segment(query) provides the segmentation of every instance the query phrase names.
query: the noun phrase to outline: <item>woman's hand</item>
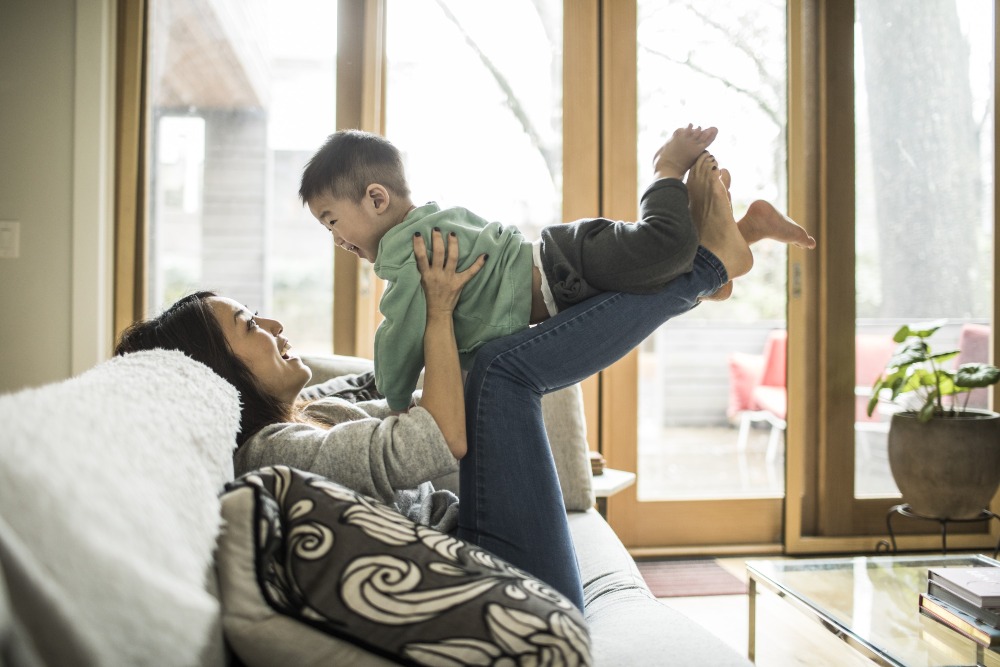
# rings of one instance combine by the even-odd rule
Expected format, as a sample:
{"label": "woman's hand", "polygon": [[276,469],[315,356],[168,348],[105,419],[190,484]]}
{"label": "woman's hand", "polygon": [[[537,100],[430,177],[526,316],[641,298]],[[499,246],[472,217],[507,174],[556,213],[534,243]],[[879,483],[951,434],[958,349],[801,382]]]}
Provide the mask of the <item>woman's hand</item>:
{"label": "woman's hand", "polygon": [[432,415],[455,459],[461,459],[467,452],[463,385],[453,322],[453,314],[463,287],[482,269],[486,259],[484,254],[463,272],[456,271],[459,255],[458,238],[452,234],[448,238],[447,251],[440,231],[436,229],[432,232],[433,257],[428,260],[424,238],[414,235],[414,252],[426,298],[427,316],[424,338],[424,362],[425,366],[423,390],[420,406]]}
{"label": "woman's hand", "polygon": [[446,248],[440,230],[435,229],[432,233],[433,257],[428,259],[424,237],[417,235],[413,237],[414,254],[421,277],[421,283],[426,297],[428,314],[439,311],[451,314],[456,306],[463,288],[484,266],[487,255],[482,255],[464,271],[458,272],[457,267],[459,256],[458,237],[453,233],[449,234]]}

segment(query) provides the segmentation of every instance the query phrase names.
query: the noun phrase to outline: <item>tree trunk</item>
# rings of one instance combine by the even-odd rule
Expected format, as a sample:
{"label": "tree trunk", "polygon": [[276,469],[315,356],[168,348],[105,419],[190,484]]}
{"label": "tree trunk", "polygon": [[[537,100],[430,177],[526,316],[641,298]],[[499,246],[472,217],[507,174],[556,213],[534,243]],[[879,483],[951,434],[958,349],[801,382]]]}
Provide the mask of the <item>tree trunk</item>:
{"label": "tree trunk", "polygon": [[[962,36],[954,0],[861,0],[858,5],[863,37],[865,81],[856,83],[867,91],[872,154],[882,296],[878,316],[916,319],[935,317],[969,317],[972,312],[972,291],[981,284],[976,267],[976,231],[981,219],[980,161],[976,126],[973,119],[967,43]],[[858,226],[873,223],[858,219]]]}

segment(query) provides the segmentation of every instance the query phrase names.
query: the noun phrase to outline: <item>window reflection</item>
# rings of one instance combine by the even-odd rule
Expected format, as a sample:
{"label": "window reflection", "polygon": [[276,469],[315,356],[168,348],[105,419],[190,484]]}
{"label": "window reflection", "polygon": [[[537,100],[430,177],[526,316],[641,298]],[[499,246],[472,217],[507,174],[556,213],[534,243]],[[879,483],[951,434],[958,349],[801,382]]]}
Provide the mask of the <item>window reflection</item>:
{"label": "window reflection", "polygon": [[[992,305],[993,225],[993,3],[988,0],[933,0],[901,6],[876,0],[856,1],[856,285],[857,339],[890,337],[903,324],[947,317],[949,324],[935,335],[935,349],[964,349],[965,359],[970,360],[975,346],[962,332],[988,329]],[[872,420],[861,416],[856,423],[856,496],[893,496],[899,494],[888,471],[886,446],[889,412],[880,409]],[[857,391],[862,394],[872,381],[866,347],[857,345]]]}
{"label": "window reflection", "polygon": [[439,0],[390,0],[387,9],[387,38],[388,66],[386,134],[402,151],[415,202],[436,201],[443,206],[464,206],[485,218],[518,226],[528,238],[536,238],[541,226],[561,222],[562,182],[562,0],[512,0],[502,3],[475,3]]}
{"label": "window reflection", "polygon": [[[639,499],[644,501],[695,498],[770,497],[783,495],[784,415],[784,353],[771,355],[782,367],[769,373],[770,384],[762,382],[770,340],[785,329],[785,280],[786,252],[784,246],[768,241],[755,245],[755,269],[740,280],[730,301],[706,303],[663,327],[639,349]],[[782,0],[733,0],[709,3],[644,1],[638,3],[638,136],[639,193],[649,184],[651,156],[675,128],[689,123],[720,128],[719,136],[709,149],[732,174],[732,200],[737,219],[753,199],[766,199],[782,210],[787,209],[786,142],[786,3]],[[766,404],[749,401],[750,393],[759,388],[779,399]]]}
{"label": "window reflection", "polygon": [[151,132],[148,299],[150,311],[158,311],[182,295],[198,289],[213,289],[281,319],[300,351],[329,352],[332,348],[332,242],[297,200],[298,179],[305,162],[335,128],[335,68],[336,4],[319,0],[218,0],[155,0],[151,4],[150,90]]}

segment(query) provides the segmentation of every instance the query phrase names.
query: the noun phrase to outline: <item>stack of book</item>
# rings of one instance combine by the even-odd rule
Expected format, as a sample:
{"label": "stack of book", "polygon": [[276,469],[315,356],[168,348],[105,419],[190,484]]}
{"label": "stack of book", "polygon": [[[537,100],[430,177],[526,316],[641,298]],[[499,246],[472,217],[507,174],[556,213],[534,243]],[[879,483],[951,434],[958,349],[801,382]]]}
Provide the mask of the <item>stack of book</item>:
{"label": "stack of book", "polygon": [[972,567],[928,568],[928,591],[920,595],[919,607],[921,612],[985,647],[992,648],[1000,646],[1000,567]]}
{"label": "stack of book", "polygon": [[605,458],[603,456],[600,452],[593,451],[589,451],[589,458],[593,477],[596,476],[602,475],[606,466]]}

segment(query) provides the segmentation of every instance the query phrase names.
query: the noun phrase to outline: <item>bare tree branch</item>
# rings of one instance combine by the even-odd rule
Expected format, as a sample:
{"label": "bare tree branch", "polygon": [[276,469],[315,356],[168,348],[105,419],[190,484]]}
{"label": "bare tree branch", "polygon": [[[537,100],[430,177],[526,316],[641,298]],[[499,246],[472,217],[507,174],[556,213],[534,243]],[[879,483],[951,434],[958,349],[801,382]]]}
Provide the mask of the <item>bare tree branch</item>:
{"label": "bare tree branch", "polygon": [[[768,85],[770,89],[777,90],[784,84],[783,80],[778,80],[770,75],[770,71],[758,56],[758,49],[752,46],[748,39],[736,39],[736,35],[733,34],[731,26],[723,25],[702,11],[697,6],[687,3],[686,8],[703,22],[725,36],[727,41],[746,56],[748,61],[752,62],[760,78]],[[758,35],[761,39],[765,38]]]}
{"label": "bare tree branch", "polygon": [[484,66],[491,74],[504,95],[507,106],[511,111],[533,143],[538,149],[543,159],[552,182],[557,183],[557,170],[561,167],[552,150],[546,143],[521,104],[508,80],[468,32],[443,0],[436,0],[437,4],[445,15],[456,27],[469,47],[474,51]]}
{"label": "bare tree branch", "polygon": [[709,79],[720,83],[726,88],[751,99],[763,112],[769,118],[780,128],[783,126],[782,114],[770,105],[757,93],[749,89],[734,84],[727,79],[706,70],[695,63],[689,57],[684,60],[680,60],[660,51],[655,50],[643,45],[641,47],[648,53],[673,63],[687,67],[693,71]]}

